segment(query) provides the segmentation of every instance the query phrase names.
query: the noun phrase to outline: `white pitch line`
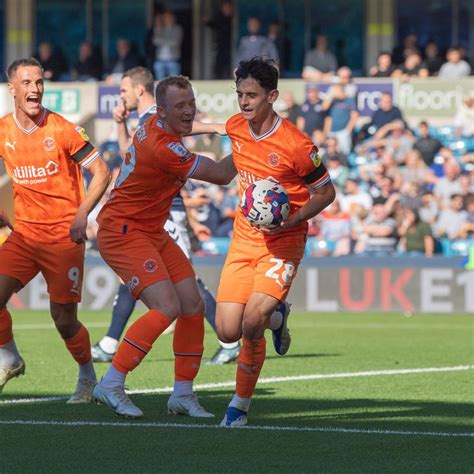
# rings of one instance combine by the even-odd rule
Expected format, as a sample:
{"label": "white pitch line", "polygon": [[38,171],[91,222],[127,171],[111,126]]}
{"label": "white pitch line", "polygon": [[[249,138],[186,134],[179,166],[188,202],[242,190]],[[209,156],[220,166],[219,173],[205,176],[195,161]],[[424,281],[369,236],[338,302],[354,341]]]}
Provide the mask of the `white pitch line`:
{"label": "white pitch line", "polygon": [[[474,437],[474,433],[466,432],[462,433],[450,432],[409,431],[371,429],[346,428],[328,427],[302,427],[280,426],[251,425],[239,428],[237,429],[256,431],[280,431],[303,432],[339,433],[352,434],[400,435],[407,436],[455,437]],[[0,425],[27,426],[50,426],[73,427],[87,426],[96,427],[138,428],[170,428],[201,429],[224,429],[217,425],[195,424],[180,424],[153,422],[107,422],[85,421],[67,421],[29,420],[0,420]]]}
{"label": "white pitch line", "polygon": [[[460,366],[445,367],[423,368],[388,370],[380,370],[359,372],[299,375],[282,377],[272,377],[259,379],[258,384],[269,384],[296,381],[300,381],[324,379],[363,377],[376,376],[387,376],[426,373],[451,372],[473,370],[474,366],[470,365],[458,365]],[[5,400],[0,400],[0,405],[20,404],[24,404],[56,401],[65,399],[68,397],[46,397],[42,398],[29,398]],[[235,387],[235,381],[225,381],[227,382],[200,384],[194,385],[195,390],[209,389],[231,387]],[[151,389],[146,389],[126,390],[130,394],[142,394],[169,393],[173,391],[173,387],[166,387]]]}

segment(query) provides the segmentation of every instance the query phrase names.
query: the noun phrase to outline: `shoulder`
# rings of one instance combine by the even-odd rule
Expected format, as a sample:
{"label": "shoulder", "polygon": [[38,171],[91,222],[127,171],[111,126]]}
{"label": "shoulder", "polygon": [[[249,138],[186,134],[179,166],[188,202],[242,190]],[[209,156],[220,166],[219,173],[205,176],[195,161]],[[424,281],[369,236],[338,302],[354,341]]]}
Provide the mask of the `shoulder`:
{"label": "shoulder", "polygon": [[228,135],[232,135],[232,132],[236,130],[235,129],[243,126],[245,122],[246,122],[241,113],[239,113],[232,116],[227,120],[226,125],[226,130],[228,133]]}

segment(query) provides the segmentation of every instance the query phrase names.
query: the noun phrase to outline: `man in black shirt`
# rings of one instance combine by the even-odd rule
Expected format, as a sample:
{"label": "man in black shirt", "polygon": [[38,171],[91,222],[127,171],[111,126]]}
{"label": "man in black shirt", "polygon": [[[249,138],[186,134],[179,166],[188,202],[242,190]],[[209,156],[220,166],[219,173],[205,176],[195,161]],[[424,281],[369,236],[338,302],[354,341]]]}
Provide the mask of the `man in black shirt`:
{"label": "man in black shirt", "polygon": [[413,148],[420,151],[424,162],[429,166],[433,163],[434,157],[438,152],[443,145],[439,140],[434,138],[430,136],[428,123],[426,121],[422,121],[419,125],[419,138],[414,144]]}

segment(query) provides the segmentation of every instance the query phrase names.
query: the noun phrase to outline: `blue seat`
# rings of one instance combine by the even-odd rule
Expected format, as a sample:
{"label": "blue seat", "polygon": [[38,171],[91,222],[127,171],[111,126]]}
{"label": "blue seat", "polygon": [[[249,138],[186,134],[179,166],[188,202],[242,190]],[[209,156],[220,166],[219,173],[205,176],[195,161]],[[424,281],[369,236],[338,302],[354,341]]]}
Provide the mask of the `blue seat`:
{"label": "blue seat", "polygon": [[208,254],[217,255],[223,255],[227,254],[230,244],[230,239],[225,237],[213,237],[208,240],[200,243],[201,250]]}
{"label": "blue seat", "polygon": [[469,255],[470,248],[474,246],[474,239],[458,239],[454,240],[446,239],[442,239],[440,240],[443,255],[450,257],[457,256],[465,256]]}

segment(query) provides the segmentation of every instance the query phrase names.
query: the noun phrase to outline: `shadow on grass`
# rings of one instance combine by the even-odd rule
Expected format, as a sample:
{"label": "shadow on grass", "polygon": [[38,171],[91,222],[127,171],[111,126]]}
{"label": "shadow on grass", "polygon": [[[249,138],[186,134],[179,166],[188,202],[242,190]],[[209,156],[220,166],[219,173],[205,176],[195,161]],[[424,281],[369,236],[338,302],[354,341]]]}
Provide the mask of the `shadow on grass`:
{"label": "shadow on grass", "polygon": [[[317,398],[281,398],[275,397],[276,390],[268,388],[257,388],[249,416],[249,423],[256,425],[289,426],[298,427],[328,427],[415,431],[452,432],[473,432],[472,415],[474,411],[474,403],[450,403],[446,402],[356,398],[352,399],[337,400]],[[67,405],[64,399],[46,402],[23,404],[0,404],[0,419],[57,420],[120,421],[107,406],[93,404],[79,405]],[[234,390],[222,390],[202,391],[199,395],[200,402],[208,410],[216,414],[215,419],[193,419],[181,416],[176,417],[168,415],[166,405],[169,394],[131,394],[132,401],[144,411],[145,415],[140,421],[166,423],[199,423],[214,424],[220,421]],[[24,394],[11,394],[7,397],[2,396],[0,400],[25,398]]]}

